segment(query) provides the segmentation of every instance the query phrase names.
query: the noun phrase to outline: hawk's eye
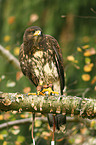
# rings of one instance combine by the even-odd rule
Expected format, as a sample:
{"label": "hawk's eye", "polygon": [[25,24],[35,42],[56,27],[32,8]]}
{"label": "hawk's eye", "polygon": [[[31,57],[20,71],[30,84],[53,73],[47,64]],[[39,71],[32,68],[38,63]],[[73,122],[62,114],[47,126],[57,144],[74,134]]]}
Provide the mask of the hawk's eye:
{"label": "hawk's eye", "polygon": [[35,32],[35,30],[32,30],[31,33],[34,34]]}

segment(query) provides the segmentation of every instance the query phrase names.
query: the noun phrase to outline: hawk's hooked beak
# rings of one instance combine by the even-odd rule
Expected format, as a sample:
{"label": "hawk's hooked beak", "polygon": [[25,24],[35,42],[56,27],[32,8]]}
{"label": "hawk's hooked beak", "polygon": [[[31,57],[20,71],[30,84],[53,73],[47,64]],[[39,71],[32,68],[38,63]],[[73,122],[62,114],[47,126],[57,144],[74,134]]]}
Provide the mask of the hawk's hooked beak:
{"label": "hawk's hooked beak", "polygon": [[41,35],[41,31],[40,30],[36,30],[38,31],[34,31],[36,32],[32,35],[35,36]]}

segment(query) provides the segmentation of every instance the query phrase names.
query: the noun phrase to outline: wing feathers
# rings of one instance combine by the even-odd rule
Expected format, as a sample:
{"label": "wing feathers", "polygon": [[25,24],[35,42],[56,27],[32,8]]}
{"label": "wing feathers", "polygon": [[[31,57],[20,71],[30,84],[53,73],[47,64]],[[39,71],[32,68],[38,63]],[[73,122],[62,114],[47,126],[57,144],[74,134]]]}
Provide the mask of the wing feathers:
{"label": "wing feathers", "polygon": [[61,91],[61,95],[63,95],[63,91],[65,84],[64,75],[64,71],[63,62],[61,50],[59,45],[56,39],[49,35],[46,36],[50,37],[51,45],[53,46],[51,46],[54,51],[54,57],[56,64],[56,65],[58,72],[60,80]]}

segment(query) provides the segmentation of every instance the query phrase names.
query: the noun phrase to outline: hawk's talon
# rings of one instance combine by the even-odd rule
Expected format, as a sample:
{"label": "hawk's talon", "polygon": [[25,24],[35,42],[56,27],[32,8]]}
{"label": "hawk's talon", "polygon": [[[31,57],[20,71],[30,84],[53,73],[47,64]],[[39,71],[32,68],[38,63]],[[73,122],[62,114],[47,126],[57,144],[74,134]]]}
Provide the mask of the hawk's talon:
{"label": "hawk's talon", "polygon": [[41,91],[46,95],[55,95],[55,94],[59,95],[59,93],[57,92],[55,92],[51,89],[53,88],[48,87],[50,88],[45,88]]}
{"label": "hawk's talon", "polygon": [[30,95],[36,95],[36,93],[28,93],[28,97]]}
{"label": "hawk's talon", "polygon": [[35,94],[45,96],[45,94],[41,91],[39,91]]}
{"label": "hawk's talon", "polygon": [[36,92],[38,93],[28,93],[28,97],[30,95],[43,95],[41,96],[49,95],[47,96],[51,95],[54,96],[55,95],[59,95],[59,93],[58,92],[54,92],[51,88],[44,88],[43,90],[39,91]]}

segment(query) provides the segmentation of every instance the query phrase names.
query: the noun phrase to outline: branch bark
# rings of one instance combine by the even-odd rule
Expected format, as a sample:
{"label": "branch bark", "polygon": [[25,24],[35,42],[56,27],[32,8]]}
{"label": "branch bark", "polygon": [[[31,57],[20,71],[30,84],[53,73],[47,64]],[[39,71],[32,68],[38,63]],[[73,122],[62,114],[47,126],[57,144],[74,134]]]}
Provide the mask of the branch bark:
{"label": "branch bark", "polygon": [[38,112],[44,114],[48,113],[61,114],[71,115],[72,116],[77,115],[82,117],[91,118],[95,118],[96,116],[96,101],[95,99],[79,98],[81,97],[71,96],[44,96],[30,95],[26,94],[12,93],[0,93],[0,110],[3,111],[7,111],[12,110],[21,111],[34,112]]}
{"label": "branch bark", "polygon": [[2,56],[10,63],[17,69],[20,70],[20,65],[18,59],[15,57],[7,50],[2,46],[0,44],[0,55]]}

